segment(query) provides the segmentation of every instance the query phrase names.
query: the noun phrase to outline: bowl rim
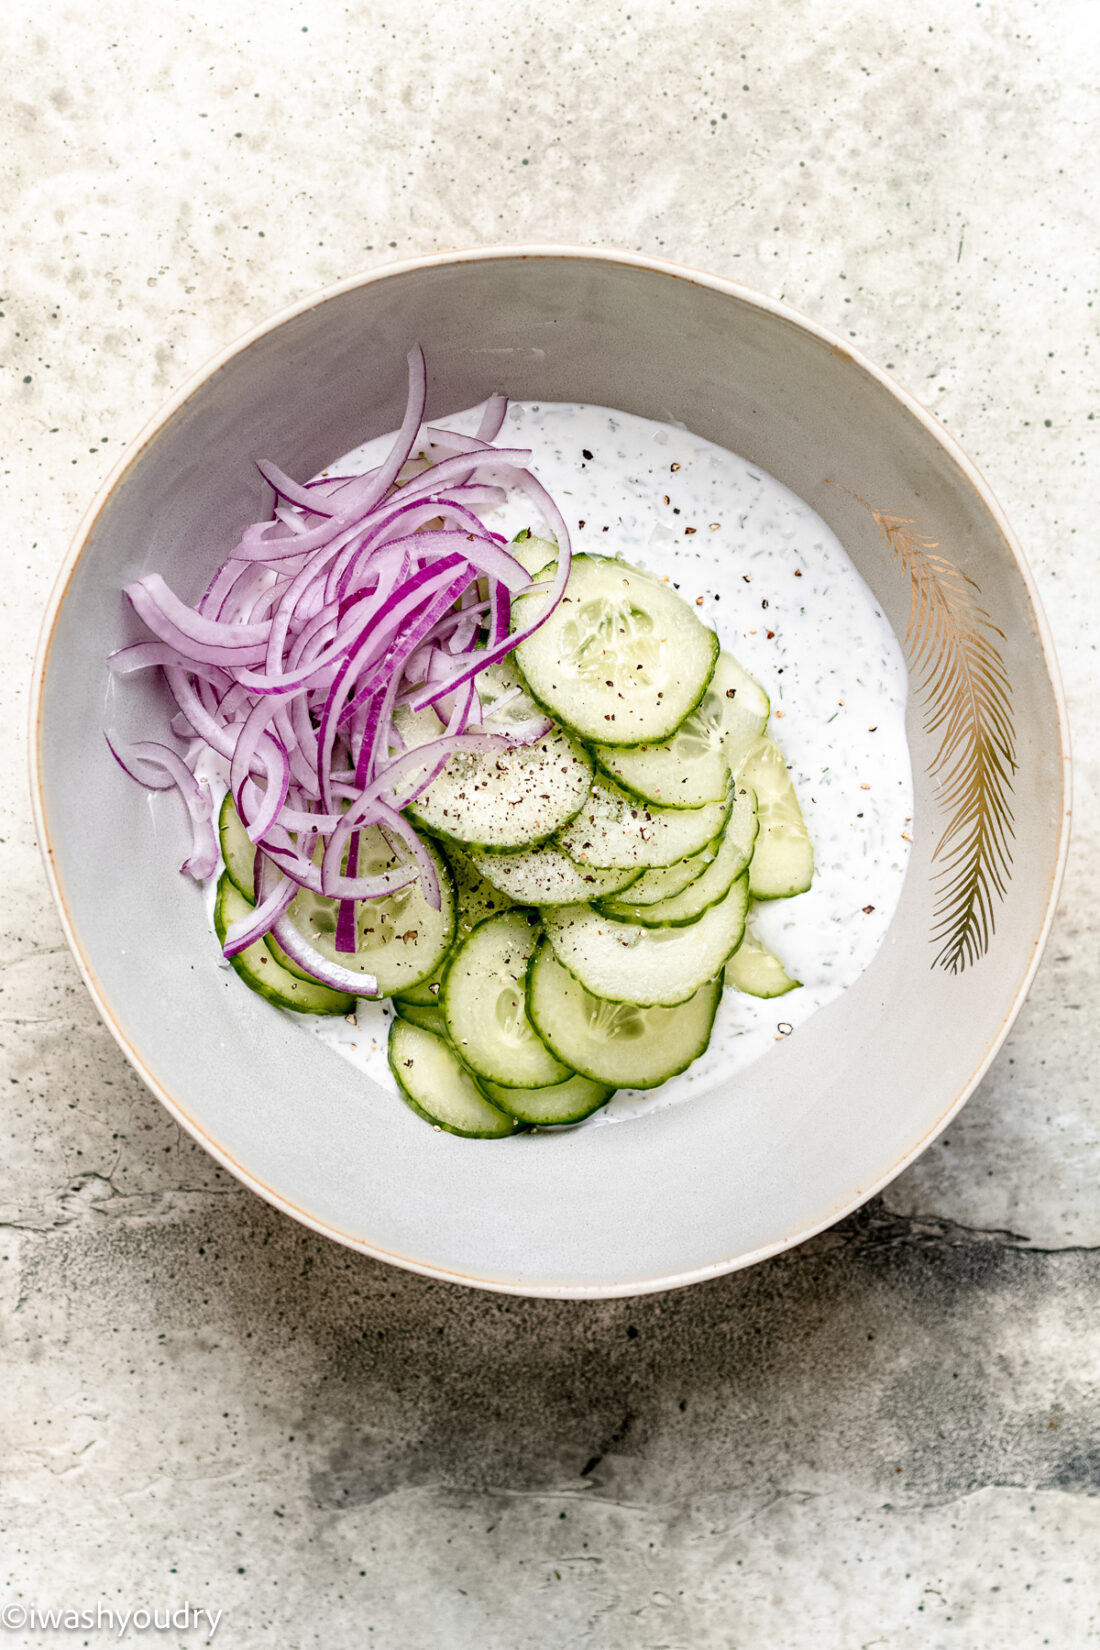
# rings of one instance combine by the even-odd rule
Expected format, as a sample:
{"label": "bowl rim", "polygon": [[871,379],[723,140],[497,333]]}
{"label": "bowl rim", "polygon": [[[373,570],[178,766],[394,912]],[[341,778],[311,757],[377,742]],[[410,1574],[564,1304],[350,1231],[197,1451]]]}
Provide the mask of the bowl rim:
{"label": "bowl rim", "polygon": [[[33,822],[50,889],[72,957],[103,1021],[133,1068],[174,1119],[228,1172],[271,1205],[313,1230],[360,1253],[440,1281],[529,1298],[611,1299],[681,1288],[754,1265],[810,1239],[862,1206],[908,1168],[951,1122],[987,1072],[1005,1040],[1030,989],[1049,937],[1066,868],[1072,810],[1069,728],[1063,683],[1044,606],[1024,554],[995,496],[972,460],[926,407],[847,340],[790,305],[723,276],[648,254],[605,247],[555,243],[504,244],[429,253],[392,261],[325,286],[281,308],[215,352],[149,418],[112,467],[80,519],[55,579],[44,611],[35,653],[29,701],[29,766]],[[749,1251],[677,1273],[613,1283],[559,1283],[471,1275],[385,1249],[312,1214],[263,1181],[236,1159],[189,1114],[129,1042],[87,957],[62,886],[48,832],[42,759],[43,694],[57,622],[76,568],[103,509],[126,473],[171,419],[212,376],[258,340],[301,315],[349,291],[425,269],[501,260],[566,259],[615,264],[682,280],[725,295],[789,323],[830,347],[877,382],[947,452],[992,518],[1015,563],[1031,603],[1044,662],[1053,689],[1061,753],[1062,790],[1057,855],[1046,898],[1044,917],[1017,989],[999,1027],[974,1071],[917,1143],[874,1182],[837,1201],[831,1210]]]}

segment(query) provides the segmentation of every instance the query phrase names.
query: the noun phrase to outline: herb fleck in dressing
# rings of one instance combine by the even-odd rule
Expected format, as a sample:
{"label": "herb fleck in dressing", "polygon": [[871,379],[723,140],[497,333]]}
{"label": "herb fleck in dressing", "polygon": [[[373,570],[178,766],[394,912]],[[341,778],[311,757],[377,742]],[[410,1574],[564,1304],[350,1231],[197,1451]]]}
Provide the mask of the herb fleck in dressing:
{"label": "herb fleck in dressing", "polygon": [[[717,631],[723,645],[757,678],[772,701],[769,730],[787,760],[814,846],[817,870],[808,893],[759,905],[753,922],[761,939],[803,985],[778,1000],[761,1000],[727,989],[720,1004],[709,1049],[686,1072],[651,1092],[621,1091],[586,1126],[600,1126],[704,1092],[746,1068],[856,981],[881,946],[899,899],[909,853],[913,785],[905,729],[907,677],[900,646],[872,594],[825,522],[780,482],[733,454],[685,430],[604,408],[570,403],[512,403],[505,428],[509,444],[533,449],[532,467],[563,511],[576,549],[621,556],[658,577],[667,578]],[[392,1088],[385,1052],[390,1007],[361,1003],[357,1027],[317,1020],[306,1028],[385,1087]],[[509,537],[523,527],[540,528],[523,499],[512,499],[484,519]],[[389,445],[386,437],[357,449],[332,470],[366,469]],[[465,413],[439,423],[471,433],[477,414]]]}

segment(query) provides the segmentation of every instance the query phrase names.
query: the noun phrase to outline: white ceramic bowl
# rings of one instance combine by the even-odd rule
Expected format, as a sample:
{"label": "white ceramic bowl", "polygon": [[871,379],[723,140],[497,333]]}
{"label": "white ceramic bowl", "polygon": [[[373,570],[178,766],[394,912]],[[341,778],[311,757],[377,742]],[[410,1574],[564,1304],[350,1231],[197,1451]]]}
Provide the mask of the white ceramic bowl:
{"label": "white ceramic bowl", "polygon": [[[69,942],[100,1012],[129,1059],[176,1119],[246,1184],[306,1224],[364,1252],[431,1275],[520,1294],[592,1297],[662,1290],[742,1267],[806,1238],[867,1199],[916,1157],[962,1105],[1005,1037],[1036,969],[1061,877],[1068,825],[1067,741],[1056,667],[1031,578],[994,500],[953,440],[911,398],[845,344],[779,304],[725,281],[632,254],[532,247],[426,257],[349,281],[286,311],[219,356],[172,400],[132,446],[82,523],[47,613],[36,676],[32,768],[40,843]],[[131,634],[118,591],[124,582],[154,568],[192,598],[265,499],[250,458],[271,453],[301,476],[400,420],[406,349],[423,344],[433,375],[431,414],[473,404],[495,389],[520,398],[587,401],[683,424],[771,471],[827,519],[903,639],[915,587],[941,616],[923,695],[916,671],[908,722],[916,800],[911,868],[884,947],[857,984],[729,1086],[617,1126],[483,1143],[438,1135],[214,966],[202,906],[157,842],[146,797],[111,762],[102,740],[106,653]],[[975,956],[959,971],[933,966],[930,936],[942,908],[933,856],[950,817],[934,773],[938,734],[924,731],[930,709],[947,707],[988,758],[989,713],[972,689],[1002,681],[1016,770],[964,765],[964,895],[994,868],[989,849],[1005,801],[1015,816],[1002,892],[968,929]],[[111,710],[148,734],[157,689],[150,683]]]}

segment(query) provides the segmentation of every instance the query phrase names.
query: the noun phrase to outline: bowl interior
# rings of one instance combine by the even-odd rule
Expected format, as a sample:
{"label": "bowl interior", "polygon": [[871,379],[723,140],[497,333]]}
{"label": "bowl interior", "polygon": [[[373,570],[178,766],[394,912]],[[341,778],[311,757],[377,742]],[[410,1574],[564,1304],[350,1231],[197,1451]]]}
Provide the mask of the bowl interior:
{"label": "bowl interior", "polygon": [[[735,1267],[810,1234],[868,1196],[916,1155],[963,1100],[1003,1039],[1033,971],[1061,871],[1066,811],[1062,714],[1041,617],[1026,573],[987,494],[954,445],[877,372],[788,311],[727,284],[633,258],[549,251],[430,259],[339,288],[252,337],[182,394],[137,445],[85,526],[50,612],[40,663],[34,782],[50,872],[74,950],[106,1020],[139,1070],[178,1118],[250,1184],[288,1211],[369,1252],[443,1276],[528,1293],[605,1294],[664,1287]],[[301,476],[398,422],[405,399],[405,351],[422,343],[431,368],[430,416],[474,403],[496,389],[514,397],[593,402],[683,425],[761,465],[801,496],[832,526],[902,639],[908,628],[918,552],[941,557],[973,584],[998,634],[982,629],[1009,687],[1012,744],[1010,859],[984,956],[957,972],[933,965],[940,845],[950,816],[933,768],[942,731],[925,731],[927,697],[915,672],[908,721],[916,800],[912,855],[902,899],[881,952],[856,985],[738,1079],[698,1099],[619,1126],[485,1144],[435,1134],[214,965],[204,908],[166,857],[147,798],[114,767],[101,738],[105,721],[147,738],[157,687],[109,687],[103,657],[138,633],[118,594],[124,582],[153,569],[193,600],[241,527],[265,511],[264,488],[248,459],[267,454]]]}

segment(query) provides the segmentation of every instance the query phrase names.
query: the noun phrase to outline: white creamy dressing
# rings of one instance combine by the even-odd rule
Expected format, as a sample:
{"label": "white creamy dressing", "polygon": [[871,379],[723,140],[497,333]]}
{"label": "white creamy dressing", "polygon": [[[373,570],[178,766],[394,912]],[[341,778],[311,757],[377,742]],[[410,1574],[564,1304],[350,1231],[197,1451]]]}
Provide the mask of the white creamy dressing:
{"label": "white creamy dressing", "polygon": [[[722,996],[709,1049],[689,1070],[653,1091],[621,1091],[585,1127],[614,1122],[706,1091],[752,1064],[855,982],[877,953],[897,906],[907,865],[913,792],[905,723],[907,674],[899,643],[871,593],[826,523],[787,487],[737,456],[681,428],[593,405],[513,402],[498,443],[532,449],[532,467],[566,518],[574,550],[616,555],[673,584],[770,696],[772,712],[769,731],[786,757],[813,842],[816,864],[813,887],[798,897],[759,904],[753,918],[757,932],[802,986],[779,999],[759,1000],[729,989]],[[391,1007],[362,1002],[353,1022],[292,1016],[298,1024],[395,1094],[385,1055]],[[521,497],[483,515],[483,520],[509,537],[522,528],[547,532]],[[368,442],[330,467],[330,473],[349,474],[378,463],[392,437]],[[480,412],[476,410],[436,421],[443,426],[473,434]]]}

